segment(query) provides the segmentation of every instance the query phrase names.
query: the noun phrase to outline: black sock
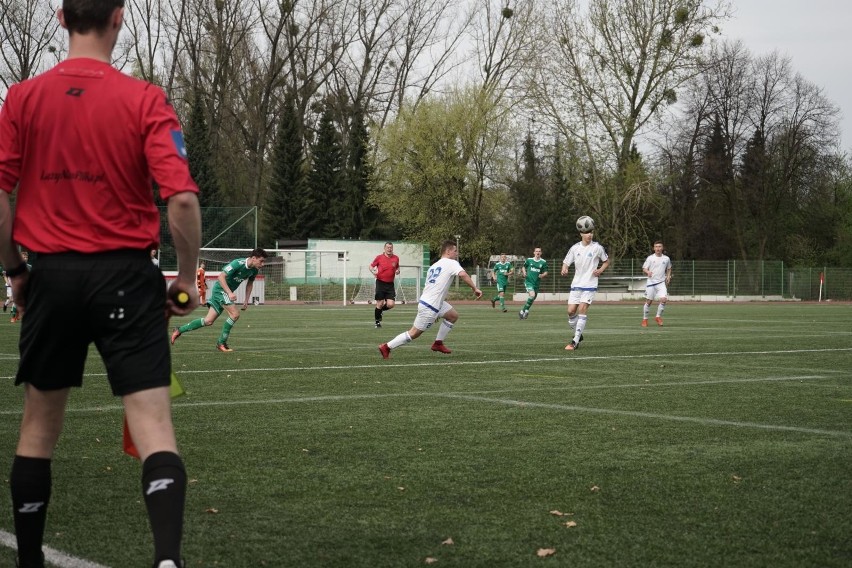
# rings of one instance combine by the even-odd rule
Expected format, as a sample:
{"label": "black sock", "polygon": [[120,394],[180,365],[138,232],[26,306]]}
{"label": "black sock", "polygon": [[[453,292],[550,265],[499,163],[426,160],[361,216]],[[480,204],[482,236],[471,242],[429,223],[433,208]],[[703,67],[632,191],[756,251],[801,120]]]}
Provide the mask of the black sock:
{"label": "black sock", "polygon": [[165,560],[180,562],[180,556],[186,488],[186,474],[182,460],[177,454],[170,452],[158,452],[149,456],[143,464],[142,481],[143,494],[153,534],[155,549],[155,563]]}
{"label": "black sock", "polygon": [[381,308],[382,311],[386,311],[392,308],[386,304]]}
{"label": "black sock", "polygon": [[374,311],[375,313],[375,321],[379,322],[380,321],[382,320],[382,309],[377,307]]}
{"label": "black sock", "polygon": [[15,455],[10,476],[10,486],[12,498],[14,522],[17,541],[19,562],[21,566],[43,566],[42,546],[48,505],[51,493],[51,459],[35,458]]}

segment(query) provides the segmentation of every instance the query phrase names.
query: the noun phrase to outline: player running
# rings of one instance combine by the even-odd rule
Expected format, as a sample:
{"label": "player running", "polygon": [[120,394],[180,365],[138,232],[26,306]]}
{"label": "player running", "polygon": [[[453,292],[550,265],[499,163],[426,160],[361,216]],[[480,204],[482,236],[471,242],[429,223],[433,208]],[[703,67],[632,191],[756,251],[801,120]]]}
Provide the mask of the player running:
{"label": "player running", "polygon": [[237,299],[236,290],[245,280],[246,286],[243,310],[247,309],[253,286],[254,281],[268,256],[267,252],[260,247],[252,251],[247,258],[237,258],[224,267],[211,289],[207,303],[209,309],[206,315],[174,329],[171,335],[172,345],[183,334],[205,326],[211,326],[224,310],[228,315],[216,344],[217,351],[226,352],[233,352],[227,343],[232,328],[241,316],[234,303]]}

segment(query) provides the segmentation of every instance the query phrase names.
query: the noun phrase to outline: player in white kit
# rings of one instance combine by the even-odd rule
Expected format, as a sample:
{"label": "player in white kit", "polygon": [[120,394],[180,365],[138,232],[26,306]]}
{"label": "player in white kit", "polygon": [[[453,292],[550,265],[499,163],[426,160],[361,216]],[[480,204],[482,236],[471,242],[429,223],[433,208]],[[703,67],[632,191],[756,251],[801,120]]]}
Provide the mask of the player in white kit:
{"label": "player in white kit", "polygon": [[604,247],[593,239],[593,232],[581,233],[581,241],[572,246],[564,258],[561,272],[561,276],[567,276],[570,265],[574,265],[575,271],[570,290],[568,307],[569,325],[574,331],[574,336],[565,349],[571,351],[576,350],[583,339],[583,334],[587,321],[587,310],[593,300],[598,287],[598,278],[606,269],[609,265],[609,259]]}
{"label": "player in white kit", "polygon": [[670,258],[663,253],[663,241],[654,241],[654,253],[648,256],[643,266],[643,271],[648,277],[646,288],[645,303],[643,309],[642,327],[647,327],[651,304],[656,298],[658,305],[655,320],[659,326],[663,326],[662,316],[667,299],[667,285],[671,282],[672,267]]}
{"label": "player in white kit", "polygon": [[398,335],[387,343],[381,344],[378,348],[383,358],[389,359],[391,350],[411,342],[432,326],[439,318],[443,318],[435,341],[430,350],[447,354],[452,352],[442,343],[458,319],[459,315],[452,305],[444,301],[454,277],[457,276],[472,289],[477,300],[482,296],[482,292],[457,261],[458,251],[454,241],[447,240],[443,242],[441,249],[441,258],[429,268],[424,288],[418,303],[418,312],[411,329]]}

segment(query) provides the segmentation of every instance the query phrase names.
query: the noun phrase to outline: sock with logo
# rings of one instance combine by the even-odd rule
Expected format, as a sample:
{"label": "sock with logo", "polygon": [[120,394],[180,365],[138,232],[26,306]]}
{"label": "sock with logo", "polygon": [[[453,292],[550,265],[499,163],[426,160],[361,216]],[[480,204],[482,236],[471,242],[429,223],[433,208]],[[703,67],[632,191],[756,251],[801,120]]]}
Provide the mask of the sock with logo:
{"label": "sock with logo", "polygon": [[198,329],[204,326],[205,322],[204,318],[199,318],[194,320],[180,327],[179,330],[181,334]]}
{"label": "sock with logo", "polygon": [[229,316],[225,321],[223,325],[222,331],[218,339],[217,343],[222,344],[226,343],[229,337],[230,333],[232,329],[236,322]]}
{"label": "sock with logo", "polygon": [[663,313],[665,309],[665,304],[664,302],[660,302],[657,310],[656,317],[662,317]]}
{"label": "sock with logo", "polygon": [[43,566],[42,545],[47,509],[51,493],[51,459],[35,458],[15,455],[9,480],[12,498],[14,522],[17,541],[19,562],[21,566]]}
{"label": "sock with logo", "polygon": [[377,307],[374,310],[375,321],[379,323],[382,319],[382,309]]}
{"label": "sock with logo", "polygon": [[163,451],[152,454],[143,462],[142,483],[142,490],[154,538],[155,554],[155,561],[169,560],[180,561],[180,556],[186,488],[186,474],[182,460],[176,453]]}

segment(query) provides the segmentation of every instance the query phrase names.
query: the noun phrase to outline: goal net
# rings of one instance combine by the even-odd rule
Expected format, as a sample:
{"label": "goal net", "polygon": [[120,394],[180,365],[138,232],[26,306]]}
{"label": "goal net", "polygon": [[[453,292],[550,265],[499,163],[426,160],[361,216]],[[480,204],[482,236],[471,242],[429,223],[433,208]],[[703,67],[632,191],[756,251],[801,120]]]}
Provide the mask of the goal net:
{"label": "goal net", "polygon": [[[422,270],[420,266],[400,265],[400,273],[395,279],[396,303],[416,303],[420,297],[421,277]],[[375,277],[368,268],[364,267],[359,269],[354,292],[351,302],[357,304],[372,304],[375,300]]]}
{"label": "goal net", "polygon": [[[347,273],[348,256],[345,250],[309,250],[265,249],[269,256],[255,281],[250,302],[258,304],[287,301],[307,303],[336,303],[347,304],[357,280]],[[236,259],[248,257],[252,249],[242,248],[202,248],[198,258],[205,263],[206,279],[209,291],[224,266]],[[238,303],[244,302],[245,284],[237,289]]]}

